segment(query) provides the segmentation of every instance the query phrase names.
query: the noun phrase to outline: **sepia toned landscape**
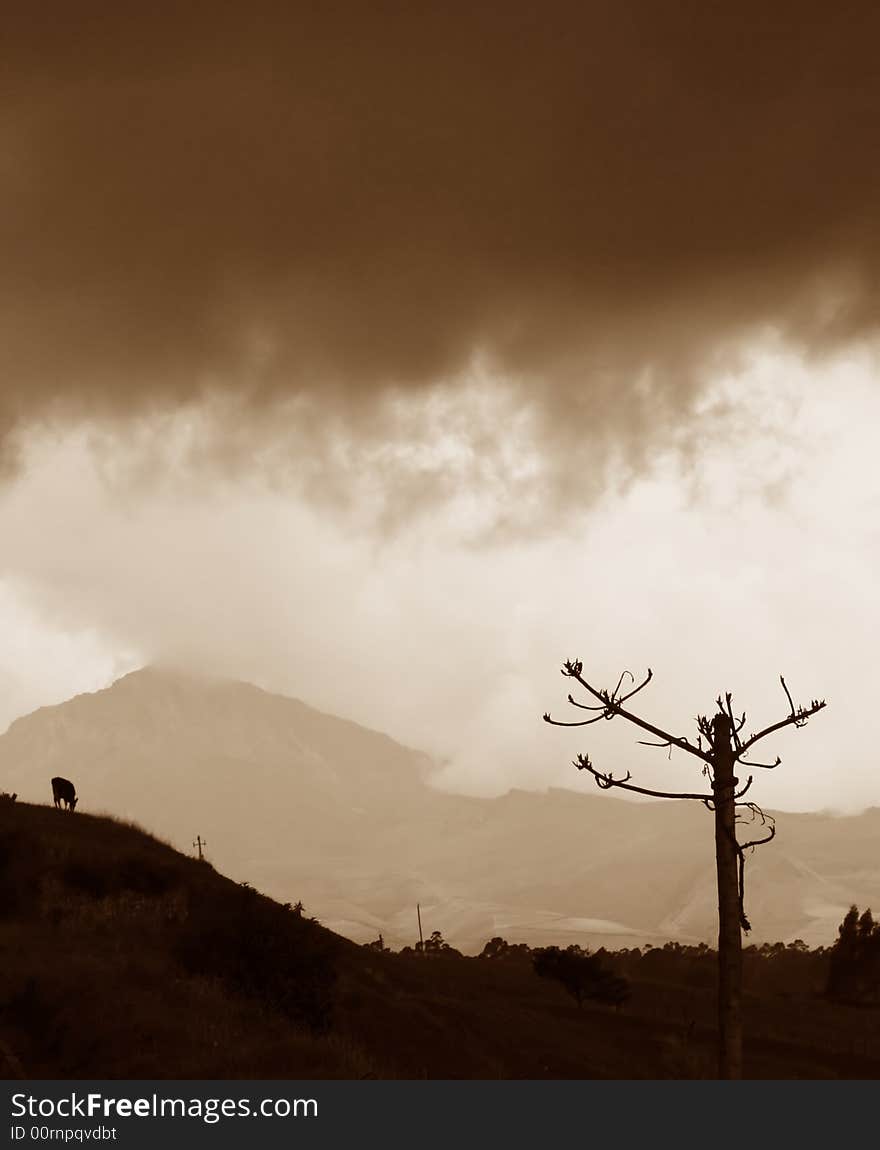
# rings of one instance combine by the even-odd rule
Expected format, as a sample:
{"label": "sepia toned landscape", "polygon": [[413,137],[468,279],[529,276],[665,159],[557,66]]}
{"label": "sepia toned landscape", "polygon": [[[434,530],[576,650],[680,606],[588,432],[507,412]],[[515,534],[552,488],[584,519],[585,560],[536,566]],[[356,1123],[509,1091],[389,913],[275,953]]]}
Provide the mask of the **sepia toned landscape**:
{"label": "sepia toned landscape", "polygon": [[[16,1077],[557,1077],[714,1077],[717,901],[709,814],[686,803],[635,803],[558,788],[479,799],[433,789],[430,758],[371,730],[246,684],[150,668],[128,675],[110,687],[18,719],[0,740],[0,770],[17,792],[0,801],[4,912],[5,1074]],[[744,957],[745,1074],[751,1077],[874,1077],[879,1070],[876,956],[864,981],[835,983],[835,942],[851,901],[867,906],[878,890],[879,809],[855,815],[779,815],[787,834],[749,864],[748,907],[755,924]],[[74,811],[47,807],[45,781],[64,765],[80,782]],[[598,967],[550,974],[540,966],[560,953]],[[85,814],[80,796],[102,794],[103,812]],[[107,1017],[98,1004],[110,985],[117,1009]]]}
{"label": "sepia toned landscape", "polygon": [[5,1078],[876,1079],[880,1063],[880,795],[875,746],[880,390],[879,9],[861,0],[838,13],[818,4],[450,3],[151,5],[47,3],[20,7],[7,20],[0,168],[0,1070]]}

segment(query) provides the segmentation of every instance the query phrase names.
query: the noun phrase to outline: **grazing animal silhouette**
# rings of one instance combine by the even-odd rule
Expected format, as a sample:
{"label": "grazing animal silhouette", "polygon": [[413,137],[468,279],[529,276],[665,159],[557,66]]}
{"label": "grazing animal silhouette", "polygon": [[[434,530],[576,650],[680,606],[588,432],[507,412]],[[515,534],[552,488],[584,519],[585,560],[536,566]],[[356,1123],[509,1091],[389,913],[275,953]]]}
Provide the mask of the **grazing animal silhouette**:
{"label": "grazing animal silhouette", "polygon": [[54,803],[55,807],[60,809],[62,803],[66,803],[67,809],[72,812],[75,808],[77,803],[77,799],[74,784],[68,780],[61,777],[53,777],[51,781],[52,785]]}

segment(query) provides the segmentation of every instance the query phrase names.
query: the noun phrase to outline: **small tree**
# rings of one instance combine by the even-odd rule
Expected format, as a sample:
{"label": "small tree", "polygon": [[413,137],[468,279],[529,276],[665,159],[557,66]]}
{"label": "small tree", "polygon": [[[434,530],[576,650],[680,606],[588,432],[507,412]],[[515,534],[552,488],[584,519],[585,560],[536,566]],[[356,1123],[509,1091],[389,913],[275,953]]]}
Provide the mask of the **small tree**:
{"label": "small tree", "polygon": [[499,936],[495,936],[486,943],[479,957],[492,959],[505,957],[510,952],[510,945],[506,940]]}
{"label": "small tree", "polygon": [[461,952],[451,946],[443,939],[441,931],[436,930],[431,933],[431,937],[422,944],[420,943],[416,944],[416,950],[422,949],[425,954],[432,955],[443,954],[447,956],[457,957],[461,957]]}
{"label": "small tree", "polygon": [[[742,787],[735,771],[738,766],[773,769],[782,762],[778,757],[771,763],[751,762],[744,757],[747,751],[769,734],[790,725],[798,728],[826,705],[824,700],[812,700],[809,707],[795,707],[782,675],[780,680],[791,710],[786,717],[745,738],[746,713],[735,718],[730,693],[716,699],[718,711],[711,720],[705,715],[696,715],[697,741],[675,736],[632,713],[623,705],[647,686],[653,677],[651,669],[638,687],[629,671],[623,673],[613,691],[593,687],[584,677],[581,661],[566,661],[561,674],[576,681],[599,705],[578,702],[569,693],[568,703],[595,716],[574,722],[558,722],[545,713],[544,720],[556,726],[579,727],[620,716],[655,737],[639,743],[684,751],[702,761],[702,773],[708,780],[711,793],[676,793],[653,790],[632,784],[630,771],[621,779],[595,768],[587,755],[578,755],[573,765],[592,774],[601,789],[617,788],[649,796],[701,801],[714,815],[719,918],[718,966],[719,1078],[738,1079],[742,1074],[742,930],[751,930],[744,908],[744,866],[746,850],[770,841],[775,835],[775,822],[753,801],[740,801],[754,782],[751,774]],[[736,827],[744,823],[760,827],[759,837],[740,843]],[[626,693],[621,693],[627,675],[634,686]]]}
{"label": "small tree", "polygon": [[523,943],[511,944],[499,936],[495,936],[486,943],[479,956],[481,959],[506,960],[527,958],[531,952],[527,944]]}
{"label": "small tree", "polygon": [[537,975],[558,981],[575,1000],[580,1008],[586,998],[618,1007],[628,1000],[630,994],[628,980],[615,975],[604,967],[601,957],[583,950],[578,945],[573,945],[564,950],[554,946],[537,950],[533,957],[533,967]]}
{"label": "small tree", "polygon": [[880,924],[875,923],[869,907],[860,915],[855,905],[850,908],[838,931],[839,937],[831,952],[826,993],[829,997],[852,1003],[863,1003],[876,1002],[880,996]]}

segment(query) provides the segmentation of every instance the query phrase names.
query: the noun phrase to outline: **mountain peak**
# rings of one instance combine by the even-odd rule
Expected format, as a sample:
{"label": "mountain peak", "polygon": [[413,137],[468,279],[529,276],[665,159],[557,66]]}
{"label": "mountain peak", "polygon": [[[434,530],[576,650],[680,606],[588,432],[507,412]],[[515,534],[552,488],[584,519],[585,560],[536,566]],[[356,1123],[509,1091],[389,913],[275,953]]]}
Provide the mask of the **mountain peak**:
{"label": "mountain peak", "polygon": [[110,690],[121,687],[132,688],[170,687],[204,689],[220,686],[231,685],[246,687],[253,690],[260,690],[254,684],[207,672],[194,670],[179,664],[169,663],[150,663],[127,673],[112,682],[107,689]]}
{"label": "mountain peak", "polygon": [[25,801],[45,801],[46,779],[57,774],[73,780],[81,793],[90,792],[90,809],[101,809],[113,799],[112,810],[137,818],[144,807],[143,790],[185,791],[204,806],[208,791],[223,777],[224,802],[236,809],[244,797],[257,806],[277,804],[280,780],[293,779],[306,796],[328,802],[341,800],[373,808],[396,788],[407,794],[423,787],[429,759],[398,744],[388,736],[315,709],[297,699],[273,693],[246,682],[159,665],[149,665],[125,675],[107,687],[40,710],[17,720],[0,739],[0,787],[17,791]]}

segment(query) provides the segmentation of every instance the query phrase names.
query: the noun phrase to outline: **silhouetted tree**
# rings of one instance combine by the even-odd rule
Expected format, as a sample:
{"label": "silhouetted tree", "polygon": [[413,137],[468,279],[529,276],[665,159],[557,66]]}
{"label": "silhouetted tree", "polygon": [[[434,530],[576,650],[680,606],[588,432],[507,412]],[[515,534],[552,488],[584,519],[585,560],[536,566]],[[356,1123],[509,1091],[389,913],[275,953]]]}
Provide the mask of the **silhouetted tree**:
{"label": "silhouetted tree", "polygon": [[[788,716],[746,738],[742,736],[747,716],[734,717],[730,692],[716,699],[718,710],[711,720],[705,715],[697,715],[697,742],[673,735],[626,710],[623,705],[652,680],[652,670],[638,686],[629,671],[622,674],[614,691],[593,687],[584,677],[581,661],[567,661],[561,674],[576,681],[599,705],[577,702],[570,693],[567,702],[583,711],[596,712],[593,717],[574,722],[558,722],[545,713],[544,720],[557,726],[578,727],[620,716],[654,736],[652,741],[638,740],[645,745],[680,749],[699,759],[712,793],[675,793],[652,790],[631,784],[629,771],[622,779],[596,769],[586,754],[577,757],[573,765],[592,774],[601,789],[617,788],[654,797],[701,800],[715,816],[715,842],[719,913],[718,973],[719,1078],[741,1078],[742,1072],[742,931],[751,929],[744,910],[744,851],[774,838],[775,824],[754,801],[740,801],[754,782],[751,774],[742,787],[734,769],[739,766],[773,769],[782,762],[758,763],[745,759],[746,752],[765,736],[790,725],[799,727],[825,706],[824,700],[812,700],[809,707],[795,707],[783,677],[779,676],[790,707]],[[762,827],[761,836],[742,843],[737,838],[737,825],[744,823]],[[621,693],[627,675],[634,685],[627,693]]]}
{"label": "silhouetted tree", "polygon": [[831,951],[826,993],[831,997],[839,1000],[856,1003],[876,1002],[880,996],[880,925],[874,922],[870,907],[860,916],[857,907],[853,904],[839,928],[837,942]]}
{"label": "silhouetted tree", "polygon": [[486,943],[479,957],[486,959],[506,959],[527,957],[532,952],[526,943],[511,944],[499,936],[495,936]]}
{"label": "silhouetted tree", "polygon": [[495,936],[485,944],[479,956],[481,958],[494,958],[503,957],[510,950],[510,944],[505,940],[499,936]]}
{"label": "silhouetted tree", "polygon": [[628,981],[614,974],[604,966],[600,957],[573,945],[564,950],[554,946],[535,950],[533,958],[533,968],[539,976],[553,979],[561,983],[567,992],[574,997],[580,1008],[586,998],[617,1007],[629,999],[630,994]]}
{"label": "silhouetted tree", "polygon": [[444,954],[448,956],[456,956],[461,957],[461,952],[451,946],[443,939],[442,934],[439,930],[434,930],[429,939],[422,942],[416,943],[414,948],[416,952],[433,955]]}

